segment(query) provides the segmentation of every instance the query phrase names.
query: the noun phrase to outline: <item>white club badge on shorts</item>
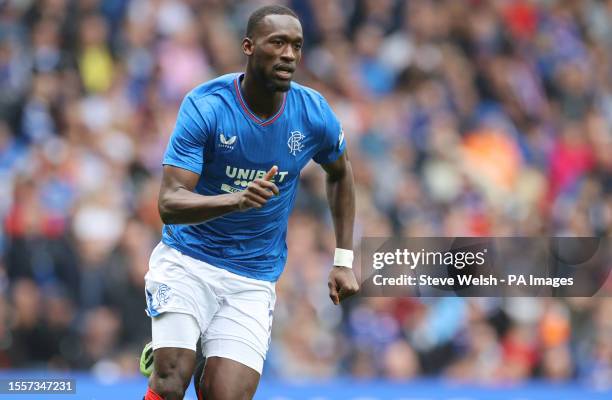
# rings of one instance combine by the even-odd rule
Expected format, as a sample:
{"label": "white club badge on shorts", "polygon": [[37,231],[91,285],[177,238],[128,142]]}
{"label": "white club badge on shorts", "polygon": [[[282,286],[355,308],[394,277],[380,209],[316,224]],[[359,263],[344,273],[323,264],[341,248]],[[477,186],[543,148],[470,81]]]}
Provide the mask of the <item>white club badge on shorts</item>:
{"label": "white club badge on shorts", "polygon": [[153,288],[152,287],[153,292],[150,291],[148,287],[146,290],[147,314],[152,317],[159,315],[162,311],[163,307],[167,305],[170,301],[172,296],[172,290],[168,285],[164,284],[160,284]]}

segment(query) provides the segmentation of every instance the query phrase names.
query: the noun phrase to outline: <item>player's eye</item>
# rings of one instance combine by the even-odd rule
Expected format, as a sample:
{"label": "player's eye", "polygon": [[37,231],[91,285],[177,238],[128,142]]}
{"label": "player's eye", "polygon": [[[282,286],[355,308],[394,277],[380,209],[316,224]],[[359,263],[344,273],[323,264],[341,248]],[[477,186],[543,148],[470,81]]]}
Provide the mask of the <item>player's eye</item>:
{"label": "player's eye", "polygon": [[303,43],[298,43],[294,44],[294,49],[297,50],[301,50],[303,45],[301,44]]}
{"label": "player's eye", "polygon": [[283,44],[283,41],[279,39],[272,39],[271,43],[274,45],[279,46]]}

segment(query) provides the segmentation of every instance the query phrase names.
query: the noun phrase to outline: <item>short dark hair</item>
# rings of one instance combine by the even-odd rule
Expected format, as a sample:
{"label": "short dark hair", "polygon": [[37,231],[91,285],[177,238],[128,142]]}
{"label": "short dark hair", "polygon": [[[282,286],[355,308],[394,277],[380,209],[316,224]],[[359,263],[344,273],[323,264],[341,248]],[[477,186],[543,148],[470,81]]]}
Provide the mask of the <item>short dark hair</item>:
{"label": "short dark hair", "polygon": [[252,38],[253,33],[257,26],[261,21],[264,18],[269,15],[288,15],[293,17],[299,19],[296,13],[288,7],[280,5],[266,5],[268,6],[263,6],[254,11],[250,16],[248,20],[246,31],[246,37]]}

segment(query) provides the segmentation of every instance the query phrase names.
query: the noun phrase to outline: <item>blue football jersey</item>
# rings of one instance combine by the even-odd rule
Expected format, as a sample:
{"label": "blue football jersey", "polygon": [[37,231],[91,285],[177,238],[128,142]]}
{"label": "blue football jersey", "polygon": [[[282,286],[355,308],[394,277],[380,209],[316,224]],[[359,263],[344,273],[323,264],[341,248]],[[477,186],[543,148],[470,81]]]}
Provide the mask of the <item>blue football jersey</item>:
{"label": "blue football jersey", "polygon": [[228,74],[200,85],[186,95],[180,107],[175,127],[164,156],[163,163],[192,171],[200,175],[195,191],[203,195],[218,195],[243,190],[252,181],[262,177],[275,164],[279,170],[273,180],[280,190],[280,195],[272,197],[264,207],[241,212],[236,211],[200,224],[188,225],[164,225],[162,241],[185,254],[240,275],[266,281],[276,281],[284,268],[287,254],[286,237],[288,218],[294,204],[301,169],[312,159],[321,164],[332,162],[338,159],[344,151],[345,142],[340,123],[326,101],[318,92],[293,82],[277,113],[267,120],[261,120],[248,107],[240,91],[241,74]]}

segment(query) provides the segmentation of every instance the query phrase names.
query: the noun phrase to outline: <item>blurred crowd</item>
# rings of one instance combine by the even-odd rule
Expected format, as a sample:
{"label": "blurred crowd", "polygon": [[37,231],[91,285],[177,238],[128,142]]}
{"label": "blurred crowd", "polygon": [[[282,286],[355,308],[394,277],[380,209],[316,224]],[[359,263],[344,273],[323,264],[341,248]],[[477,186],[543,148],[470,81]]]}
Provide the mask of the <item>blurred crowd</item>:
{"label": "blurred crowd", "polygon": [[[610,236],[612,224],[612,0],[297,0],[284,2],[300,15],[306,41],[297,81],[319,90],[333,106],[345,130],[357,186],[356,250],[365,236]],[[182,96],[195,85],[224,73],[241,71],[246,63],[239,46],[249,14],[263,2],[230,0],[0,0],[0,321],[0,368],[88,369],[105,378],[136,373],[141,346],[150,339],[150,322],[145,314],[144,280],[150,252],[160,238],[161,222],[156,209],[162,157]],[[599,388],[612,388],[612,299],[604,296],[572,299],[356,298],[337,308],[329,301],[326,282],[335,243],[324,191],[324,174],[312,164],[305,169],[288,234],[289,260],[279,283],[272,344],[264,375],[288,378],[322,378],[343,375],[404,380],[422,376],[441,376],[477,382],[515,382],[535,378],[557,381],[580,381]]]}

